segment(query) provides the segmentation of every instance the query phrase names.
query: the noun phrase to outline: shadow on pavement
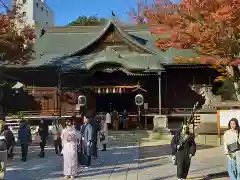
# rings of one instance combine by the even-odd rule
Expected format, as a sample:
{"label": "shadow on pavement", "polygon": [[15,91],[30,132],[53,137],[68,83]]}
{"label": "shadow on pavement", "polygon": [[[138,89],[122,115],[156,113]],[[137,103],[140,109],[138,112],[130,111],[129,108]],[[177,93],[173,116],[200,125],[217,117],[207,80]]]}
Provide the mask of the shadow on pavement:
{"label": "shadow on pavement", "polygon": [[207,175],[207,177],[201,180],[209,180],[219,178],[229,177],[228,174],[228,172],[226,171],[222,171],[224,172],[215,173]]}

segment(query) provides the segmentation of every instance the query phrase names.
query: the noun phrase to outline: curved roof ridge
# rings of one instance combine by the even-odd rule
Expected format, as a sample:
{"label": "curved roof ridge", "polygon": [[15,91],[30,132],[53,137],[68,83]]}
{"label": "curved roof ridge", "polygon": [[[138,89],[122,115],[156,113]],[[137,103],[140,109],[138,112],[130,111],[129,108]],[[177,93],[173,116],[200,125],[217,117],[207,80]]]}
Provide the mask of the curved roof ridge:
{"label": "curved roof ridge", "polygon": [[77,54],[83,50],[87,48],[97,41],[105,34],[108,29],[112,24],[112,22],[113,21],[109,20],[105,27],[103,29],[100,33],[96,38],[92,40],[80,49],[77,51],[73,53],[72,53],[69,55],[67,56],[73,56]]}
{"label": "curved roof ridge", "polygon": [[115,25],[114,26],[117,30],[125,39],[129,41],[136,46],[141,48],[151,53],[152,54],[158,55],[156,54],[158,53],[142,45],[134,39],[127,33],[118,26],[117,21],[116,19],[110,19],[107,23],[105,27],[103,29],[98,35],[97,37],[92,40],[80,49],[77,51],[73,53],[66,55],[67,56],[74,56],[80,52],[87,48],[100,39],[106,32],[110,27],[111,25]]}
{"label": "curved roof ridge", "polygon": [[154,51],[142,45],[133,38],[127,33],[123,30],[117,25],[117,20],[115,19],[113,20],[111,20],[111,21],[119,32],[124,36],[122,37],[124,37],[132,43],[137,46],[153,54],[157,55],[157,52]]}

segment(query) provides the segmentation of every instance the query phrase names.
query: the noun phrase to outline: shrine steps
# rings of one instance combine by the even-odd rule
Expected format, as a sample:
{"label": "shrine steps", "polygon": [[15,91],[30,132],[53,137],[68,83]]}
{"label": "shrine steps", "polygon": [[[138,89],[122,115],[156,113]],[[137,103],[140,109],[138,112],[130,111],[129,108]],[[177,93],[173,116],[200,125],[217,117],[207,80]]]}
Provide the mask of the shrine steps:
{"label": "shrine steps", "polygon": [[139,130],[115,131],[111,131],[110,129],[109,134],[109,138],[108,142],[112,145],[121,144],[138,144],[142,141],[148,140],[151,133],[151,131],[143,130]]}

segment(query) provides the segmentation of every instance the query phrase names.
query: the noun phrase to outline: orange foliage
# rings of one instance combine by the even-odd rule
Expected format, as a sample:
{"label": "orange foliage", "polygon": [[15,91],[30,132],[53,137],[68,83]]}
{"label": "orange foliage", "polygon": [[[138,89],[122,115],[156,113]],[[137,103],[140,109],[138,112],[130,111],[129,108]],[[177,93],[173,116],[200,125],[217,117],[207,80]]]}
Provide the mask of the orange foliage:
{"label": "orange foliage", "polygon": [[[198,54],[200,62],[203,63],[217,65],[216,69],[220,66],[237,65],[240,63],[240,9],[240,0],[183,0],[180,4],[176,5],[172,4],[164,5],[158,1],[152,6],[144,9],[144,16],[147,21],[151,33],[160,37],[156,42],[156,46],[162,50],[167,50],[168,48],[187,49],[192,49]],[[168,35],[163,37],[163,34]]]}
{"label": "orange foliage", "polygon": [[[0,61],[5,63],[12,64],[25,64],[30,60],[33,58],[34,52],[33,48],[33,44],[35,37],[34,29],[28,25],[24,24],[24,18],[20,10],[21,6],[20,4],[16,4],[15,0],[11,9],[8,9],[6,13],[0,13]],[[21,23],[21,26],[18,24]]]}

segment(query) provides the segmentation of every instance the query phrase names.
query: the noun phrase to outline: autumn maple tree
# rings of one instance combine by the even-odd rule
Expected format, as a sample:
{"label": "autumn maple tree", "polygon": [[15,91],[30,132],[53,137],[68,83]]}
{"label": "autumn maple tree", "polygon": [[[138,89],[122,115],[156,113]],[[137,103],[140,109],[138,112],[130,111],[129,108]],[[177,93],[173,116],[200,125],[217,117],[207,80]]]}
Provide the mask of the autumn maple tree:
{"label": "autumn maple tree", "polygon": [[238,64],[240,64],[240,5],[240,0],[184,0],[178,4],[166,4],[164,1],[156,0],[153,6],[144,7],[143,16],[148,24],[150,32],[157,37],[156,44],[157,47],[164,51],[170,48],[183,49],[191,49],[196,53],[196,57],[189,58],[183,57],[175,57],[175,63],[202,63],[207,64],[221,73],[217,80],[221,80],[223,81],[227,79],[233,82],[236,90],[239,90],[239,71]]}
{"label": "autumn maple tree", "polygon": [[12,2],[11,8],[7,6],[4,2],[4,0],[1,0],[1,1],[0,5],[5,8],[7,8],[5,12],[0,13],[0,62],[2,65],[9,64],[25,64],[29,61],[32,60],[34,54],[33,45],[35,37],[34,29],[29,25],[25,24],[24,16],[21,12],[21,4],[17,3],[17,0]]}

